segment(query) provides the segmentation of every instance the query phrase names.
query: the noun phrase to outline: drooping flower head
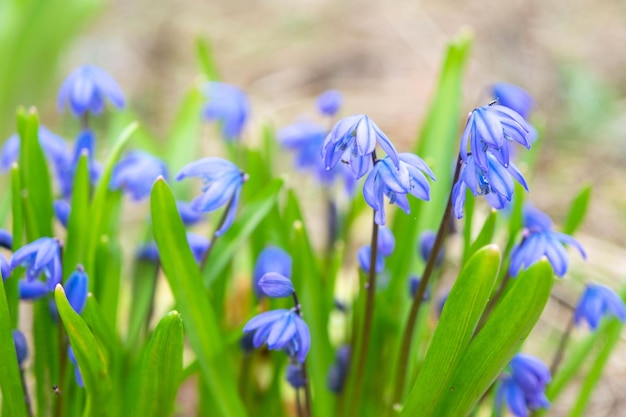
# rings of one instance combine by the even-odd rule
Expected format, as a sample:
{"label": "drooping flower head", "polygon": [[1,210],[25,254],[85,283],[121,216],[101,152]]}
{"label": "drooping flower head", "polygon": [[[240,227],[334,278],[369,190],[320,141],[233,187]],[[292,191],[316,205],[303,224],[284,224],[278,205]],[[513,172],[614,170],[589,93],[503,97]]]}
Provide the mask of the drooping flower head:
{"label": "drooping flower head", "polygon": [[350,364],[351,354],[350,345],[343,345],[337,350],[334,363],[329,370],[327,382],[330,390],[338,395],[342,391],[348,374]]}
{"label": "drooping flower head", "polygon": [[396,166],[390,156],[377,161],[372,170],[366,178],[363,188],[363,194],[368,205],[374,209],[376,223],[383,226],[386,222],[384,207],[384,196],[386,196],[392,204],[396,204],[408,214],[410,210],[407,195],[410,194],[420,199],[428,201],[430,197],[430,187],[424,173],[434,180],[434,175],[426,163],[416,155],[409,153],[400,153],[398,157],[398,162]]}
{"label": "drooping flower head", "polygon": [[524,237],[521,243],[514,248],[511,255],[511,261],[508,273],[512,276],[516,276],[521,270],[529,267],[545,256],[551,264],[556,276],[563,277],[567,271],[568,267],[568,258],[566,250],[563,245],[567,244],[577,249],[583,258],[586,258],[586,254],[583,248],[577,240],[568,235],[551,230],[552,224],[548,216],[532,206],[525,206],[524,211],[525,212],[524,219],[525,222]]}
{"label": "drooping flower head", "polygon": [[496,408],[499,413],[505,403],[510,410],[516,417],[528,417],[528,410],[536,410],[540,408],[549,408],[550,404],[545,394],[545,387],[551,380],[550,372],[547,366],[534,356],[523,354],[516,354],[509,364],[510,374],[505,375],[499,388],[496,394]]}
{"label": "drooping flower head", "polygon": [[17,250],[13,255],[10,262],[11,268],[14,269],[19,266],[26,267],[26,281],[34,284],[40,275],[44,274],[46,278],[46,288],[48,292],[53,291],[55,287],[61,280],[62,271],[61,267],[59,241],[53,238],[43,237],[32,242]]}
{"label": "drooping flower head", "polygon": [[256,349],[266,342],[269,349],[274,350],[285,350],[289,356],[295,358],[301,363],[303,363],[309,350],[311,341],[310,333],[307,325],[294,309],[289,310],[283,309],[278,309],[261,313],[251,319],[243,328],[243,332],[255,332],[253,343]]}
{"label": "drooping flower head", "polygon": [[381,226],[378,231],[377,240],[377,244],[378,250],[380,254],[386,257],[390,256],[393,252],[395,248],[395,239],[393,234],[389,228]]}
{"label": "drooping flower head", "polygon": [[85,65],[77,68],[66,78],[62,85],[58,95],[57,104],[60,112],[68,105],[75,116],[81,116],[86,113],[90,113],[96,115],[101,113],[107,99],[118,109],[124,108],[125,103],[125,99],[122,91],[118,84],[110,75],[100,68],[92,65]]}
{"label": "drooping flower head", "polygon": [[[418,251],[423,261],[427,262],[433,249],[435,243],[436,237],[436,232],[429,230],[422,233],[419,239]],[[444,255],[444,249],[442,245],[435,261],[435,265],[439,265],[442,263]]]}
{"label": "drooping flower head", "polygon": [[273,298],[280,298],[289,297],[294,294],[294,289],[290,279],[278,273],[272,272],[268,272],[262,276],[258,282],[258,286],[263,294]]}
{"label": "drooping flower head", "polygon": [[167,179],[168,174],[166,164],[160,159],[142,151],[135,150],[128,153],[125,158],[118,162],[114,168],[111,176],[110,189],[115,190],[122,189],[131,196],[133,200],[138,201],[150,195],[151,190],[155,180],[160,176]]}
{"label": "drooping flower head", "polygon": [[305,386],[306,382],[301,364],[296,362],[297,363],[292,363],[288,364],[286,371],[286,379],[291,386],[296,389],[301,388]]}
{"label": "drooping flower head", "polygon": [[613,316],[624,322],[626,319],[626,307],[622,299],[613,290],[606,286],[598,284],[591,284],[586,286],[585,290],[575,310],[574,317],[576,325],[580,325],[585,320],[592,330],[596,330],[598,327],[602,318],[606,316]]}
{"label": "drooping flower head", "polygon": [[205,86],[203,91],[208,100],[205,105],[203,110],[203,114],[206,119],[212,121],[216,121],[220,124],[222,137],[227,140],[230,141],[239,139],[249,115],[250,107],[248,99],[245,93],[240,89],[232,85],[220,82],[208,82]]}
{"label": "drooping flower head", "polygon": [[491,94],[498,104],[512,109],[525,119],[527,119],[530,112],[536,105],[534,98],[524,89],[516,85],[503,82],[502,82],[491,85]]}
{"label": "drooping flower head", "polygon": [[335,115],[341,107],[343,100],[343,96],[341,92],[337,90],[328,90],[318,96],[317,101],[317,107],[320,113],[323,115],[331,117]]}
{"label": "drooping flower head", "polygon": [[203,192],[191,202],[191,206],[194,210],[202,212],[211,212],[228,204],[226,217],[220,228],[215,232],[216,236],[220,236],[228,230],[232,224],[234,220],[242,187],[248,176],[243,172],[234,164],[221,158],[213,157],[208,157],[191,163],[182,168],[176,178],[178,181],[188,177],[197,177],[202,179],[204,183]]}
{"label": "drooping flower head", "polygon": [[349,165],[357,180],[367,173],[372,165],[371,155],[375,150],[377,143],[385,152],[397,169],[399,165],[399,157],[394,147],[387,137],[369,117],[363,114],[358,114],[341,119],[332,129],[325,138],[322,149],[322,156],[327,170],[331,169],[340,161]]}
{"label": "drooping flower head", "polygon": [[266,295],[259,285],[260,278],[269,273],[276,273],[289,279],[292,273],[292,258],[288,253],[278,247],[268,246],[262,250],[257,259],[253,273],[253,285],[255,293],[259,298]]}

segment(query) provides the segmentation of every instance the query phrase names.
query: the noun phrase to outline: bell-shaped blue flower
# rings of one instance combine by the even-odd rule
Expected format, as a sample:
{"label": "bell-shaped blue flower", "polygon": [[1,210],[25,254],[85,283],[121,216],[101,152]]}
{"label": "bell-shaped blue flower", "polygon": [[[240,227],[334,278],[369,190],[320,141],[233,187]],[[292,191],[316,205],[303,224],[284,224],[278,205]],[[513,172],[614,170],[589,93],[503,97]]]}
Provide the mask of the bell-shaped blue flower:
{"label": "bell-shaped blue flower", "polygon": [[556,276],[563,277],[567,271],[568,267],[568,258],[566,250],[563,245],[567,244],[577,249],[583,258],[586,258],[586,254],[583,248],[577,240],[568,235],[551,230],[551,228],[545,228],[545,226],[551,227],[551,222],[548,223],[549,218],[546,219],[547,215],[539,216],[537,209],[532,209],[534,214],[526,214],[524,218],[529,222],[525,224],[524,237],[521,243],[514,248],[511,254],[511,260],[508,273],[512,276],[516,276],[521,270],[529,267],[545,256],[551,264]]}
{"label": "bell-shaped blue flower", "polygon": [[263,294],[273,298],[289,297],[293,295],[294,291],[293,285],[290,279],[278,273],[272,272],[268,272],[262,276],[258,282],[258,285]]}
{"label": "bell-shaped blue flower", "polygon": [[301,363],[291,363],[287,365],[286,374],[286,379],[291,386],[296,389],[301,388],[305,386],[306,382],[303,371]]}
{"label": "bell-shaped blue flower", "polygon": [[86,129],[80,132],[74,144],[73,156],[72,157],[65,168],[64,174],[61,181],[61,185],[62,193],[66,198],[70,198],[72,192],[76,168],[80,159],[83,154],[86,154],[88,159],[88,166],[90,182],[92,185],[96,183],[101,173],[101,165],[95,159],[95,136],[92,130]]}
{"label": "bell-shaped blue flower", "polygon": [[83,268],[82,265],[78,265],[76,269],[67,280],[64,286],[65,292],[69,303],[76,313],[81,314],[86,304],[88,292],[88,277]]}
{"label": "bell-shaped blue flower", "polygon": [[[367,245],[360,248],[357,254],[357,259],[360,267],[366,274],[369,273],[370,268],[371,256],[371,246]],[[375,270],[376,273],[381,273],[384,269],[385,262],[382,254],[378,250],[376,255]]]}
{"label": "bell-shaped blue flower", "polygon": [[363,194],[366,201],[375,211],[375,222],[383,226],[386,222],[384,207],[384,198],[385,194],[391,203],[397,205],[407,213],[411,212],[407,196],[409,194],[426,201],[430,199],[430,186],[424,173],[434,180],[434,175],[426,163],[417,156],[409,153],[402,153],[398,155],[399,161],[397,168],[389,156],[377,161],[374,167],[366,179],[363,188]]}
{"label": "bell-shaped blue flower", "polygon": [[322,149],[322,156],[327,170],[334,167],[340,160],[349,166],[357,179],[367,174],[372,164],[371,154],[375,151],[377,143],[384,150],[395,166],[399,167],[399,157],[394,147],[387,137],[369,117],[363,114],[358,114],[340,120],[332,129],[325,138]]}
{"label": "bell-shaped blue flower", "polygon": [[150,195],[154,181],[160,176],[167,179],[167,169],[165,163],[160,159],[142,151],[135,150],[130,152],[120,161],[116,165],[113,170],[110,185],[110,189],[115,190],[122,189],[131,196],[133,200],[138,201]]}
{"label": "bell-shaped blue flower", "polygon": [[527,119],[531,110],[535,107],[536,103],[532,96],[524,89],[516,85],[503,82],[502,82],[491,85],[491,95],[496,99],[498,104],[512,109],[525,119]]}
{"label": "bell-shaped blue flower", "polygon": [[57,104],[60,112],[68,105],[75,116],[81,116],[86,113],[90,113],[96,115],[101,113],[104,108],[107,99],[116,107],[120,109],[124,107],[125,103],[124,95],[121,89],[117,83],[110,75],[100,68],[92,65],[85,65],[77,68],[66,78],[62,85],[58,95]]}
{"label": "bell-shaped blue flower", "polygon": [[516,111],[504,106],[495,104],[481,107],[474,110],[470,115],[465,129],[461,137],[460,154],[464,162],[468,162],[469,153],[474,156],[478,167],[485,171],[491,169],[488,160],[488,155],[493,155],[504,168],[509,167],[509,144],[514,141],[530,149],[531,143],[529,137],[530,130],[526,121]]}
{"label": "bell-shaped blue flower", "polygon": [[14,269],[18,266],[23,266],[27,268],[26,273],[26,279],[31,282],[36,280],[41,274],[45,274],[48,291],[53,291],[55,287],[61,280],[61,276],[62,272],[61,268],[59,243],[57,239],[44,237],[36,240],[26,245],[14,252],[10,262],[11,268]]}
{"label": "bell-shaped blue flower", "polygon": [[21,366],[28,356],[28,346],[26,338],[24,334],[20,330],[15,329],[12,332],[13,339],[16,351],[18,364]]}
{"label": "bell-shaped blue flower", "polygon": [[297,313],[293,310],[278,309],[259,314],[246,323],[243,329],[244,332],[255,332],[253,343],[256,348],[260,347],[262,344],[267,343],[268,348],[274,350],[285,350],[289,356],[296,358],[300,363],[304,362],[310,347],[311,341],[310,333],[307,325]]}
{"label": "bell-shaped blue flower", "polygon": [[263,249],[259,255],[255,264],[253,275],[253,286],[257,297],[261,297],[265,295],[259,284],[260,279],[267,273],[277,273],[287,278],[291,278],[292,270],[292,259],[290,255],[280,248],[270,246]]}
{"label": "bell-shaped blue flower", "polygon": [[341,393],[342,391],[347,377],[350,364],[351,352],[349,345],[343,345],[337,350],[334,363],[329,370],[327,382],[329,390],[337,394]]}
{"label": "bell-shaped blue flower", "polygon": [[393,234],[389,228],[381,226],[378,231],[377,242],[377,246],[378,252],[382,255],[386,257],[390,256],[393,252],[395,248],[395,239]]}
{"label": "bell-shaped blue flower", "polygon": [[204,213],[198,211],[193,208],[191,203],[186,201],[176,201],[176,205],[184,225],[189,226],[193,225],[200,222],[204,218]]}
{"label": "bell-shaped blue flower", "polygon": [[602,318],[606,316],[613,316],[624,322],[626,319],[626,307],[622,299],[611,288],[598,284],[592,284],[586,286],[585,290],[575,310],[574,317],[575,322],[578,326],[585,320],[592,330],[596,330],[598,327]]}
{"label": "bell-shaped blue flower", "polygon": [[220,236],[227,231],[234,221],[241,192],[242,187],[248,177],[234,164],[226,160],[215,157],[208,157],[191,163],[182,168],[176,178],[178,180],[189,177],[199,177],[204,181],[203,193],[191,202],[191,206],[194,210],[202,212],[210,212],[227,205],[227,215],[222,225],[215,233],[216,236]]}
{"label": "bell-shaped blue flower", "polygon": [[551,380],[550,372],[547,366],[534,356],[523,354],[516,354],[509,364],[510,370],[510,374],[504,376],[503,380],[496,394],[496,406],[497,412],[500,412],[503,405],[506,404],[509,409],[515,416],[522,417],[528,417],[528,410],[536,410],[540,408],[549,408],[550,404],[545,394],[545,387]]}
{"label": "bell-shaped blue flower", "polygon": [[229,84],[218,82],[208,82],[204,88],[204,93],[208,100],[203,109],[203,114],[206,119],[212,121],[216,121],[220,124],[222,137],[227,140],[230,141],[239,139],[250,113],[250,107],[248,98],[244,92],[239,88]]}
{"label": "bell-shaped blue flower", "polygon": [[317,107],[320,113],[326,116],[333,117],[337,113],[341,106],[343,101],[343,96],[341,92],[337,90],[328,90],[318,96],[317,101]]}

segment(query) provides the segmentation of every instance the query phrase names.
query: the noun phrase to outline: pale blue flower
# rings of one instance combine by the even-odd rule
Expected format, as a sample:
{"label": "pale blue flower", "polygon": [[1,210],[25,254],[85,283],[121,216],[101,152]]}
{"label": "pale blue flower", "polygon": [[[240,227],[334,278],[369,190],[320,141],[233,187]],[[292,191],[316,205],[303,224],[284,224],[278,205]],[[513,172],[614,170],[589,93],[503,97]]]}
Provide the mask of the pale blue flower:
{"label": "pale blue flower", "polygon": [[69,303],[76,313],[81,314],[86,304],[88,292],[88,277],[83,268],[82,265],[78,265],[76,269],[67,280],[64,286],[64,289]]}
{"label": "pale blue flower", "polygon": [[626,308],[622,299],[613,290],[606,286],[598,284],[588,284],[575,310],[574,317],[576,325],[580,325],[584,320],[588,323],[592,330],[596,330],[598,327],[602,318],[608,316],[613,316],[617,318],[623,323],[626,319]]}
{"label": "pale blue flower", "polygon": [[263,249],[259,255],[255,264],[253,275],[253,285],[255,293],[259,298],[265,295],[259,284],[260,279],[267,273],[277,273],[287,278],[291,278],[292,270],[292,258],[286,251],[276,247],[270,246]]}
{"label": "pale blue flower", "polygon": [[377,239],[377,248],[380,254],[386,257],[390,256],[393,252],[395,248],[395,239],[393,234],[389,228],[380,225],[378,232]]}
{"label": "pale blue flower", "polygon": [[74,181],[75,173],[79,160],[84,153],[87,153],[88,163],[88,167],[90,182],[93,186],[96,183],[100,175],[102,169],[100,165],[95,159],[95,135],[91,129],[84,129],[77,137],[74,145],[73,156],[67,163],[61,183],[62,194],[68,199],[71,195]]}
{"label": "pale blue flower", "polygon": [[208,82],[203,91],[208,100],[203,109],[203,115],[207,120],[216,121],[220,124],[222,137],[229,141],[239,139],[242,131],[249,116],[250,108],[248,98],[244,92],[239,88],[229,84],[218,82]]}
{"label": "pale blue flower", "polygon": [[216,236],[220,236],[228,230],[233,223],[236,213],[242,187],[249,176],[240,170],[236,165],[226,160],[215,157],[210,157],[198,160],[183,167],[175,179],[180,180],[189,177],[199,177],[204,181],[203,193],[197,197],[191,202],[191,206],[194,210],[202,212],[210,212],[227,205],[227,215],[221,227],[215,232]]}
{"label": "pale blue flower", "polygon": [[46,283],[48,291],[53,291],[57,284],[61,282],[61,278],[62,272],[61,268],[59,242],[53,238],[43,237],[32,242],[15,251],[10,262],[11,268],[14,269],[19,266],[26,267],[26,280],[32,283],[42,274],[46,276]]}
{"label": "pale blue flower", "polygon": [[343,96],[341,92],[337,90],[328,90],[318,96],[317,101],[317,107],[320,113],[326,116],[332,117],[337,113],[342,104],[343,100]]}
{"label": "pale blue flower", "polygon": [[528,410],[536,410],[540,408],[550,408],[550,403],[545,394],[545,387],[551,380],[550,371],[546,365],[534,356],[523,354],[516,354],[509,364],[510,374],[505,375],[501,384],[496,394],[496,407],[497,413],[501,413],[502,406],[506,404],[510,411],[517,417],[528,417]]}
{"label": "pale blue flower", "polygon": [[58,199],[53,202],[53,206],[54,212],[56,218],[61,224],[65,228],[67,228],[71,211],[71,207],[70,203],[66,200],[62,199]]}
{"label": "pale blue flower", "polygon": [[168,175],[165,163],[160,159],[142,151],[135,150],[130,152],[120,161],[114,167],[111,178],[110,187],[113,190],[122,189],[131,196],[133,200],[138,201],[150,195],[154,182],[158,177],[162,177],[167,180]]}
{"label": "pale blue flower", "polygon": [[101,113],[104,108],[106,98],[118,109],[124,108],[125,103],[125,99],[122,91],[118,84],[110,75],[100,68],[92,65],[85,65],[77,68],[66,78],[62,85],[58,96],[57,103],[59,111],[62,111],[66,105],[69,105],[70,109],[75,116],[81,116],[88,112],[95,115]]}
{"label": "pale blue flower", "polygon": [[[196,262],[200,264],[204,255],[210,246],[210,241],[204,236],[191,232],[187,232],[186,235],[188,244]],[[158,248],[155,242],[150,242],[140,247],[137,251],[136,256],[140,259],[151,262],[159,262],[160,258]]]}
{"label": "pale blue flower", "polygon": [[[436,232],[428,230],[422,233],[419,239],[419,253],[423,261],[427,262],[430,256],[430,254],[434,246],[436,238]],[[439,266],[442,262],[444,257],[444,250],[443,245],[440,249],[435,261],[435,265]]]}
{"label": "pale blue flower", "polygon": [[498,104],[512,109],[525,119],[527,119],[531,110],[535,107],[536,103],[532,96],[524,89],[516,85],[508,83],[501,82],[491,85],[491,95],[496,99]]}
{"label": "pale blue flower", "polygon": [[189,226],[193,225],[202,221],[204,217],[204,213],[198,211],[193,208],[191,203],[186,201],[176,201],[176,205],[184,225]]}
{"label": "pale blue flower", "polygon": [[[368,246],[362,246],[357,253],[357,257],[360,268],[367,274],[370,270],[371,254],[371,246],[367,245]],[[385,262],[383,256],[379,250],[376,254],[375,271],[377,273],[381,273],[384,269]]]}
{"label": "pale blue flower", "polygon": [[306,381],[304,377],[302,366],[301,364],[296,362],[297,363],[292,363],[288,364],[286,371],[286,379],[291,386],[296,389],[304,387],[306,385]]}
{"label": "pale blue flower", "polygon": [[263,294],[273,298],[291,297],[294,293],[294,289],[290,279],[276,272],[268,272],[262,276],[258,282],[258,286]]}

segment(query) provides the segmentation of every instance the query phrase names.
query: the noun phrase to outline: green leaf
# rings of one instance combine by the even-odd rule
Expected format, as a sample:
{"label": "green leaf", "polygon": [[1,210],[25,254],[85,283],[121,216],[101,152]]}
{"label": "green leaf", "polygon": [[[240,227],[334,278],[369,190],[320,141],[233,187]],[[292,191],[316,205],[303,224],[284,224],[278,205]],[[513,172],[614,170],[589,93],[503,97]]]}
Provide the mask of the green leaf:
{"label": "green leaf", "polygon": [[257,198],[252,202],[247,203],[231,228],[216,241],[208,260],[207,267],[204,271],[204,279],[205,285],[208,289],[213,285],[214,281],[221,277],[225,278],[223,272],[234,256],[241,248],[248,238],[272,209],[276,203],[281,189],[283,185],[283,180],[279,179],[275,179],[257,193]]}
{"label": "green leaf", "polygon": [[466,350],[487,303],[497,276],[500,263],[500,252],[495,245],[489,245],[478,251],[473,255],[463,268],[450,292],[444,307],[435,333],[430,344],[423,366],[414,384],[403,410],[403,415],[432,415],[447,388],[461,358]]}
{"label": "green leaf", "polygon": [[479,249],[489,244],[493,238],[495,231],[496,222],[498,215],[497,209],[492,209],[489,215],[483,224],[483,226],[477,237],[468,250],[467,254],[464,254],[464,259],[468,259]]}
{"label": "green leaf", "polygon": [[112,358],[121,358],[124,353],[124,349],[114,326],[104,315],[100,306],[91,293],[89,293],[85,307],[82,313],[82,317],[93,333],[106,349]]}
{"label": "green leaf", "polygon": [[60,317],[67,332],[82,376],[86,393],[86,402],[83,417],[107,416],[112,386],[105,355],[86,323],[71,307],[66,297],[63,287],[59,283],[55,290],[55,298]]}
{"label": "green leaf", "polygon": [[188,245],[185,229],[177,209],[173,194],[164,180],[159,178],[154,184],[151,196],[151,211],[154,237],[157,243],[163,269],[174,297],[184,319],[187,336],[199,362],[202,375],[217,402],[217,406],[224,417],[246,416],[245,408],[238,395],[234,374],[230,368],[223,338],[219,330],[218,320],[212,307],[209,302],[199,269]]}
{"label": "green leaf", "polygon": [[[13,252],[17,251],[23,244],[23,235],[24,227],[23,208],[21,190],[19,167],[15,164],[11,169],[11,195],[12,217],[12,234],[13,238],[12,249]],[[8,306],[13,328],[17,328],[19,321],[19,292],[18,283],[19,275],[16,269],[4,282]]]}
{"label": "green leaf", "polygon": [[591,196],[592,190],[591,186],[587,185],[581,189],[570,205],[569,211],[563,226],[563,233],[570,235],[574,234],[574,233],[582,223],[587,212]]}
{"label": "green leaf", "polygon": [[215,60],[208,39],[199,36],[196,40],[196,49],[197,57],[199,62],[200,68],[209,81],[219,81],[219,74]]}
{"label": "green leaf", "polygon": [[467,416],[518,350],[538,320],[549,298],[553,282],[553,272],[549,263],[544,259],[516,278],[511,288],[496,306],[483,327],[476,335],[463,355],[455,372],[446,387],[445,393],[439,402],[434,416]]}
{"label": "green leaf", "polygon": [[139,389],[133,415],[142,416],[167,417],[171,415],[182,373],[183,349],[184,345],[183,330],[183,322],[181,317],[175,310],[165,316],[157,325],[142,359],[141,365],[142,369],[139,381]]}
{"label": "green leaf", "polygon": [[8,416],[21,417],[28,417],[21,377],[17,361],[17,356],[13,340],[11,327],[12,319],[10,316],[3,283],[0,278],[0,357],[4,359],[1,367],[0,365],[0,387],[2,395],[4,413]]}
{"label": "green leaf", "polygon": [[[64,281],[75,270],[77,265],[84,263],[84,249],[86,244],[89,231],[89,211],[90,183],[88,161],[88,156],[85,152],[80,158],[77,165],[74,177],[72,192],[71,209],[68,223],[66,244],[64,249],[63,258],[63,263]],[[94,271],[86,271],[90,273]]]}

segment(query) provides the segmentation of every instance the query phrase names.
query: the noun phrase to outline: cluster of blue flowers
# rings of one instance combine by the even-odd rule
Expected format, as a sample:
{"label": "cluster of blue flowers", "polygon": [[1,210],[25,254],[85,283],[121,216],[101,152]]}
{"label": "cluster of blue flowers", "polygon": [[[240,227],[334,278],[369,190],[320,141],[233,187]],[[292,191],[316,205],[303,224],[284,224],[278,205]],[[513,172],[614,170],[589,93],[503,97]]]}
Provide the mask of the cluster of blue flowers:
{"label": "cluster of blue flowers", "polygon": [[496,395],[496,407],[497,413],[501,413],[503,405],[506,404],[510,411],[517,417],[527,417],[529,414],[529,410],[536,410],[540,408],[549,408],[550,404],[545,394],[545,387],[551,380],[550,371],[546,365],[534,356],[523,354],[516,354],[509,364],[510,372],[504,375]]}

